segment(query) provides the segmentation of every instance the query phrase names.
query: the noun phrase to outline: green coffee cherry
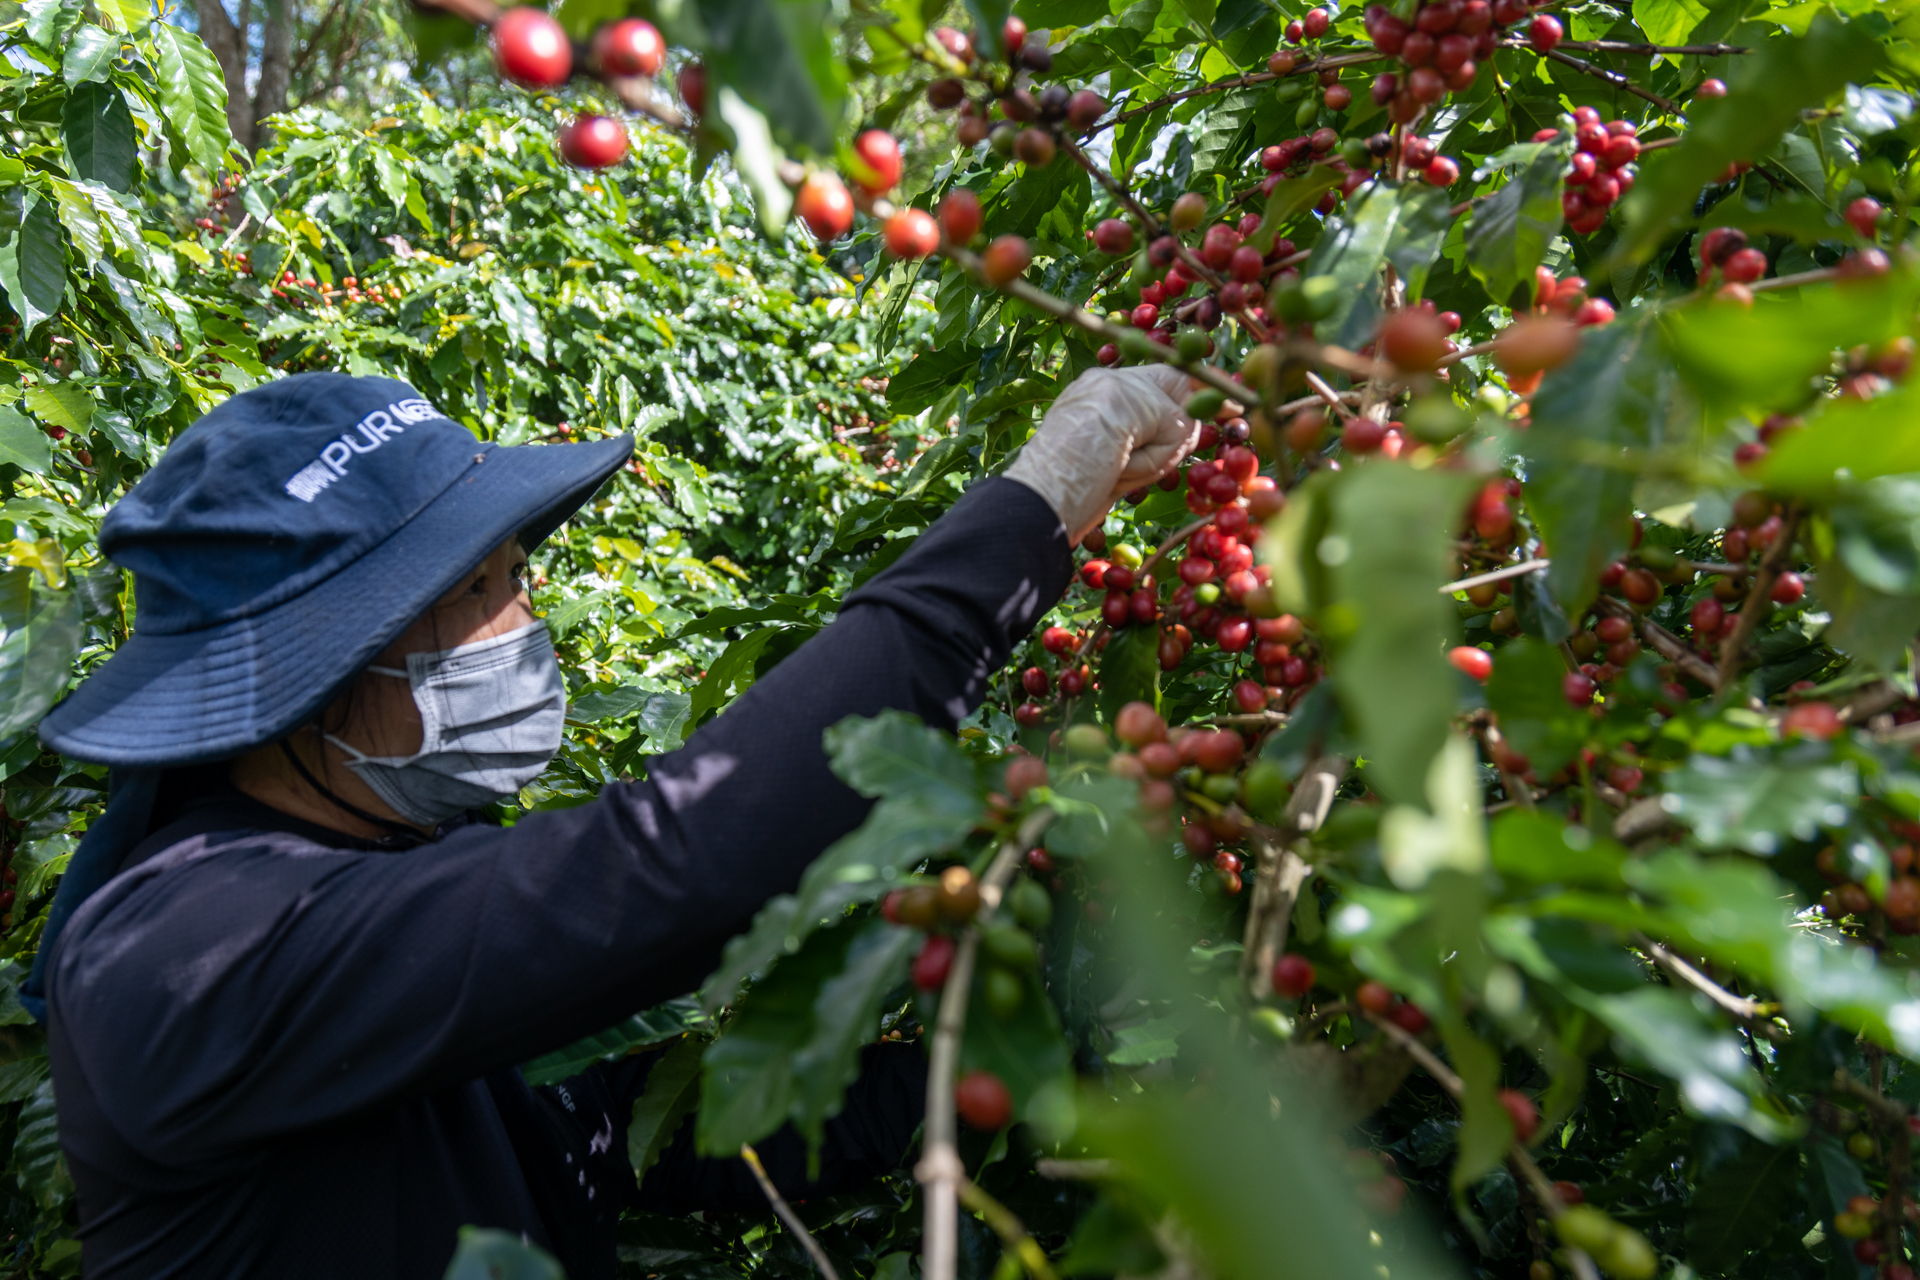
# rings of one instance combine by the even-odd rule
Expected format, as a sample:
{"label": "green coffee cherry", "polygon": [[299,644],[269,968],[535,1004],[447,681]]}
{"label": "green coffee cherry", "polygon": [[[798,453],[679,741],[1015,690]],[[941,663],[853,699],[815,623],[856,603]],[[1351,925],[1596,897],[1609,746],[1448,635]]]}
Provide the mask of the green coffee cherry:
{"label": "green coffee cherry", "polygon": [[1201,791],[1211,799],[1224,804],[1234,800],[1238,797],[1239,785],[1237,779],[1230,775],[1206,775],[1201,784]]}
{"label": "green coffee cherry", "polygon": [[1120,543],[1110,548],[1107,557],[1110,562],[1131,569],[1138,569],[1145,559],[1141,549],[1127,543]]}
{"label": "green coffee cherry", "polygon": [[1123,358],[1136,362],[1152,360],[1155,356],[1155,344],[1145,331],[1129,328],[1122,331],[1118,342]]}
{"label": "green coffee cherry", "polygon": [[1652,1280],[1659,1270],[1658,1258],[1650,1244],[1640,1232],[1618,1224],[1614,1233],[1605,1246],[1595,1252],[1595,1260],[1606,1273],[1618,1280]]}
{"label": "green coffee cherry", "polygon": [[1016,920],[1027,929],[1037,932],[1045,929],[1052,920],[1053,904],[1049,893],[1033,880],[1023,877],[1015,883],[1010,895],[1009,905]]}
{"label": "green coffee cherry", "polygon": [[1644,567],[1657,573],[1671,570],[1676,566],[1678,558],[1675,552],[1670,548],[1646,542],[1637,551],[1637,558]]}
{"label": "green coffee cherry", "polygon": [[1105,732],[1096,725],[1080,724],[1069,728],[1065,734],[1064,741],[1070,755],[1088,759],[1104,759],[1111,754],[1111,747]]}
{"label": "green coffee cherry", "polygon": [[1037,970],[1039,961],[1037,943],[1032,935],[1015,925],[998,925],[987,930],[982,939],[982,944],[990,960],[999,965],[1020,972]]}
{"label": "green coffee cherry", "polygon": [[1296,111],[1295,118],[1296,128],[1307,129],[1313,126],[1318,116],[1320,103],[1316,100],[1310,97],[1301,101]]}
{"label": "green coffee cherry", "polygon": [[1175,346],[1182,361],[1191,362],[1202,360],[1212,351],[1212,340],[1203,330],[1190,326],[1181,330],[1177,336]]}
{"label": "green coffee cherry", "polygon": [[1279,373],[1282,357],[1279,348],[1270,344],[1259,344],[1250,349],[1242,361],[1240,371],[1248,386],[1263,394],[1270,390]]}
{"label": "green coffee cherry", "polygon": [[1275,84],[1274,99],[1280,103],[1292,102],[1306,94],[1310,88],[1307,76],[1282,78]]}
{"label": "green coffee cherry", "polygon": [[1329,276],[1314,276],[1289,282],[1281,287],[1273,296],[1274,305],[1283,320],[1295,324],[1321,319],[1331,315],[1338,303],[1341,285]]}
{"label": "green coffee cherry", "polygon": [[992,969],[985,975],[984,992],[989,1011],[997,1018],[1005,1020],[1018,1012],[1025,999],[1025,982],[1015,974],[1003,969]]}
{"label": "green coffee cherry", "polygon": [[994,152],[1003,157],[1012,157],[1018,130],[1011,127],[1004,127],[993,130],[989,137],[989,143]]}
{"label": "green coffee cherry", "polygon": [[1193,393],[1186,403],[1185,410],[1190,417],[1200,421],[1209,421],[1217,415],[1225,403],[1225,394],[1209,386]]}
{"label": "green coffee cherry", "polygon": [[1341,143],[1340,150],[1341,157],[1351,167],[1357,169],[1373,168],[1373,159],[1365,139],[1355,137],[1347,139]]}
{"label": "green coffee cherry", "polygon": [[1241,781],[1240,800],[1249,813],[1262,821],[1273,822],[1278,820],[1288,797],[1289,786],[1284,772],[1272,761],[1260,759],[1248,768]]}
{"label": "green coffee cherry", "polygon": [[1208,582],[1194,588],[1194,600],[1203,607],[1216,603],[1220,597],[1221,591],[1218,583]]}
{"label": "green coffee cherry", "polygon": [[1598,1209],[1583,1204],[1568,1208],[1554,1220],[1554,1227],[1561,1240],[1572,1247],[1594,1254],[1607,1247],[1618,1227],[1612,1219]]}
{"label": "green coffee cherry", "polygon": [[1283,1012],[1271,1007],[1260,1007],[1249,1013],[1249,1024],[1252,1031],[1262,1038],[1276,1042],[1285,1042],[1291,1038],[1292,1022]]}

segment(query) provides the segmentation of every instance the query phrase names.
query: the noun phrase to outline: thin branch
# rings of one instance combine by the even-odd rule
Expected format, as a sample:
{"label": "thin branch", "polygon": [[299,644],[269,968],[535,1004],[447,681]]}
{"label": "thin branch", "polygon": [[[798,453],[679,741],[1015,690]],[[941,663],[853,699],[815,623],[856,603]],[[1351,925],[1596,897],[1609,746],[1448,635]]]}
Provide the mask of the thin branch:
{"label": "thin branch", "polygon": [[[1116,343],[1129,333],[1138,334],[1138,330],[1124,329],[1090,313],[1082,308],[1046,293],[1017,277],[1001,287],[1004,292],[1038,309]],[[1184,363],[1176,351],[1149,339],[1147,344],[1152,358],[1178,368],[1236,400],[1251,394],[1248,388],[1233,381],[1216,367],[1200,362]],[[940,251],[974,275],[984,278],[982,259],[967,249],[944,242]]]}
{"label": "thin branch", "polygon": [[1015,1256],[1033,1280],[1058,1280],[1044,1252],[1034,1240],[1018,1217],[970,1180],[962,1179],[958,1187],[959,1198],[967,1207],[980,1215],[1001,1239],[1004,1247]]}
{"label": "thin branch", "polygon": [[766,1172],[756,1151],[751,1145],[743,1144],[740,1153],[780,1220],[797,1238],[825,1280],[840,1280],[827,1255],[777,1189]]}
{"label": "thin branch", "polygon": [[1118,1167],[1113,1160],[1105,1159],[1066,1159],[1040,1158],[1035,1163],[1035,1170],[1040,1176],[1056,1180],[1101,1180],[1113,1177],[1118,1173]]}
{"label": "thin branch", "polygon": [[1624,602],[1612,597],[1602,596],[1595,601],[1595,611],[1626,619],[1636,626],[1644,643],[1697,681],[1716,691],[1721,687],[1720,672],[1676,636],[1635,611]]}
{"label": "thin branch", "polygon": [[1242,975],[1254,1000],[1262,1000],[1272,994],[1271,975],[1275,963],[1285,948],[1288,926],[1298,897],[1312,878],[1313,868],[1306,860],[1312,849],[1306,838],[1323,823],[1349,765],[1345,757],[1325,756],[1316,759],[1301,777],[1280,820],[1280,835],[1295,835],[1293,848],[1286,848],[1277,839],[1256,838],[1256,878],[1243,940]]}
{"label": "thin branch", "polygon": [[1636,944],[1661,967],[1705,996],[1713,1003],[1735,1017],[1747,1022],[1764,1024],[1761,1033],[1772,1038],[1775,1032],[1768,1021],[1774,1006],[1730,993],[1688,962],[1665,947],[1642,934],[1636,934]]}
{"label": "thin branch", "polygon": [[1751,53],[1750,47],[1721,44],[1687,45],[1661,45],[1609,40],[1562,40],[1557,43],[1557,48],[1588,52],[1616,52],[1652,55],[1665,54],[1707,56],[1725,56]]}
{"label": "thin branch", "polygon": [[957,1265],[958,1193],[967,1176],[957,1150],[954,1090],[958,1056],[980,935],[978,923],[997,909],[1002,893],[1021,859],[1054,815],[1044,808],[1025,820],[1013,838],[1003,843],[980,884],[982,912],[962,935],[942,991],[930,1053],[923,1156],[914,1174],[926,1189],[923,1269],[924,1280],[954,1280]]}
{"label": "thin branch", "polygon": [[1305,375],[1305,379],[1321,400],[1334,410],[1337,415],[1344,420],[1351,419],[1356,416],[1353,410],[1348,407],[1343,396],[1330,387],[1318,373],[1309,370]]}
{"label": "thin branch", "polygon": [[[1262,84],[1286,78],[1270,72],[1251,72],[1170,94],[1120,113],[1088,130],[1082,139],[1089,139],[1104,130],[1163,107],[1194,97]],[[1376,51],[1316,59],[1298,64],[1288,76],[1315,74],[1322,70],[1384,60],[1384,56]]]}
{"label": "thin branch", "polygon": [[[1390,1038],[1458,1101],[1465,1091],[1464,1082],[1418,1039],[1378,1014],[1366,1013],[1367,1019]],[[1523,1144],[1516,1140],[1509,1149],[1508,1159],[1520,1173],[1550,1218],[1558,1219],[1568,1208],[1551,1181],[1547,1179]],[[1567,1255],[1579,1280],[1600,1280],[1597,1269],[1588,1255],[1563,1239]]]}
{"label": "thin branch", "polygon": [[1722,644],[1716,689],[1723,692],[1733,687],[1746,643],[1759,624],[1761,616],[1769,607],[1771,590],[1775,580],[1789,557],[1792,544],[1796,536],[1800,517],[1797,508],[1789,508],[1788,514],[1754,576],[1747,598],[1742,606],[1734,632]]}
{"label": "thin branch", "polygon": [[1794,274],[1766,279],[1746,285],[1750,291],[1755,292],[1794,287],[1808,284],[1821,283],[1839,278],[1840,274],[1839,268],[1822,268]]}
{"label": "thin branch", "polygon": [[[1672,114],[1684,115],[1675,103],[1640,87],[1624,74],[1609,70],[1562,52],[1558,47],[1546,52],[1545,56],[1603,81],[1615,88],[1634,94]],[[1504,43],[1510,48],[1532,48],[1527,42],[1509,41]]]}
{"label": "thin branch", "polygon": [[1440,593],[1448,595],[1476,587],[1527,575],[1548,568],[1551,562],[1546,558],[1535,558],[1495,570],[1461,579],[1444,585],[1439,588]]}

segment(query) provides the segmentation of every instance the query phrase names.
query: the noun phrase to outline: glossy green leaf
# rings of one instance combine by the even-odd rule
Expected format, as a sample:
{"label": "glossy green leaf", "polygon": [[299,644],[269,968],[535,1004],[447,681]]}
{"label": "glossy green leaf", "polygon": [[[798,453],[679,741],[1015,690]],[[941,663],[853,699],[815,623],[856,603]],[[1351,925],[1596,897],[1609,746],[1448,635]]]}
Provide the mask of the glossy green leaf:
{"label": "glossy green leaf", "polygon": [[1789,840],[1812,840],[1822,828],[1843,826],[1860,790],[1857,774],[1851,764],[1828,761],[1824,748],[1805,746],[1770,756],[1738,748],[1731,757],[1697,755],[1667,779],[1663,806],[1707,845],[1737,848],[1760,855],[1774,854]]}
{"label": "glossy green leaf", "polygon": [[65,239],[50,203],[30,188],[15,187],[0,193],[0,285],[30,332],[60,309],[66,286]]}
{"label": "glossy green leaf", "polygon": [[12,1155],[12,1165],[19,1190],[45,1209],[53,1209],[71,1199],[75,1190],[60,1147],[52,1079],[45,1079],[37,1086],[20,1111]]}
{"label": "glossy green leaf", "polygon": [[1492,159],[1514,166],[1508,181],[1473,207],[1465,229],[1467,264],[1495,302],[1507,304],[1518,296],[1530,302],[1534,268],[1540,265],[1562,224],[1561,191],[1566,162],[1567,143],[1518,144]]}
{"label": "glossy green leaf", "polygon": [[233,144],[226,115],[227,95],[224,77],[214,56],[196,36],[180,28],[162,22],[150,28],[157,88],[166,121],[184,153],[172,157],[175,168],[190,160],[211,173],[220,170]]}
{"label": "glossy green leaf", "polygon": [[1551,776],[1573,758],[1592,731],[1591,718],[1568,705],[1560,689],[1567,667],[1559,648],[1525,637],[1501,648],[1486,686],[1488,703],[1498,713],[1501,732],[1514,749],[1526,757],[1537,776]]}
{"label": "glossy green leaf", "polygon": [[1354,469],[1329,491],[1334,514],[1329,532],[1302,554],[1314,557],[1328,574],[1334,598],[1321,619],[1322,630],[1338,658],[1332,665],[1337,692],[1368,761],[1368,779],[1389,800],[1423,805],[1428,765],[1445,741],[1456,698],[1443,652],[1457,623],[1451,601],[1436,589],[1452,576],[1451,538],[1470,484],[1457,474],[1369,464]]}
{"label": "glossy green leaf", "polygon": [[48,438],[35,424],[11,407],[0,407],[0,463],[9,463],[36,474],[43,474],[50,468],[51,460]]}
{"label": "glossy green leaf", "polygon": [[1104,653],[1099,655],[1099,708],[1102,721],[1111,725],[1123,706],[1130,702],[1141,701],[1158,706],[1161,669],[1158,657],[1159,632],[1153,627],[1129,627],[1116,634]]}
{"label": "glossy green leaf", "polygon": [[117,88],[89,81],[79,84],[68,94],[62,130],[73,172],[78,177],[121,192],[131,191],[135,158],[135,137],[132,117]]}
{"label": "glossy green leaf", "polygon": [[619,1024],[522,1065],[521,1073],[530,1085],[553,1084],[586,1070],[596,1062],[617,1060],[636,1050],[679,1037],[709,1024],[710,1020],[692,997],[682,997],[631,1016]]}
{"label": "glossy green leaf", "polygon": [[1685,1232],[1689,1256],[1696,1266],[1714,1271],[1731,1271],[1749,1254],[1767,1249],[1790,1221],[1801,1156],[1794,1146],[1749,1142],[1739,1158],[1727,1160],[1699,1182],[1688,1205]]}
{"label": "glossy green leaf", "polygon": [[643,1092],[635,1099],[627,1133],[628,1159],[637,1179],[642,1179],[664,1152],[686,1118],[694,1112],[699,1102],[699,1081],[705,1044],[691,1035],[674,1044],[650,1069]]}
{"label": "glossy green leaf", "polygon": [[1582,609],[1593,599],[1600,570],[1627,550],[1631,533],[1636,451],[1666,443],[1674,377],[1661,355],[1654,324],[1647,317],[1624,317],[1612,325],[1586,330],[1579,352],[1570,363],[1548,374],[1533,399],[1532,424],[1522,445],[1528,461],[1528,495],[1531,510],[1552,556],[1547,579],[1556,597],[1570,611]]}
{"label": "glossy green leaf", "polygon": [[105,82],[123,49],[122,36],[90,23],[83,22],[71,35],[62,56],[62,79],[71,87],[87,82]]}

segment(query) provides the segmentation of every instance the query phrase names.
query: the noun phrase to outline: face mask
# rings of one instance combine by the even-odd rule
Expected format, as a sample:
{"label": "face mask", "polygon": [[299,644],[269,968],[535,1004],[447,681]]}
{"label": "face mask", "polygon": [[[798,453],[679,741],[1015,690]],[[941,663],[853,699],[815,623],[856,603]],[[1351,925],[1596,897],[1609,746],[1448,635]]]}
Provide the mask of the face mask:
{"label": "face mask", "polygon": [[436,826],[467,810],[511,796],[539,775],[559,749],[566,710],[565,688],[546,626],[538,622],[500,636],[438,652],[409,654],[407,670],[370,666],[369,671],[408,680],[423,723],[422,749],[408,757],[372,757],[330,734],[326,739],[347,753],[349,767],[400,817],[423,826]]}

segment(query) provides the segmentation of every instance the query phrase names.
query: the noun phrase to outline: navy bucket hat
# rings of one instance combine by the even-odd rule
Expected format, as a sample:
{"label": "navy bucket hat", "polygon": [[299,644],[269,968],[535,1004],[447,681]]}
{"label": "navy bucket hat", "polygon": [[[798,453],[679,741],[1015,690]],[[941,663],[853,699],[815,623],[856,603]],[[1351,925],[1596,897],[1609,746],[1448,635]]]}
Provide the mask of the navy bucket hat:
{"label": "navy bucket hat", "polygon": [[402,381],[316,372],[288,377],[239,394],[192,425],[104,519],[101,551],[135,575],[136,623],[131,638],[41,721],[40,739],[59,752],[90,761],[139,770],[216,761],[276,740],[306,722],[418,616],[506,539],[520,533],[529,549],[566,519],[631,455],[631,436],[570,445],[501,447],[479,441]]}

